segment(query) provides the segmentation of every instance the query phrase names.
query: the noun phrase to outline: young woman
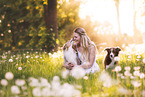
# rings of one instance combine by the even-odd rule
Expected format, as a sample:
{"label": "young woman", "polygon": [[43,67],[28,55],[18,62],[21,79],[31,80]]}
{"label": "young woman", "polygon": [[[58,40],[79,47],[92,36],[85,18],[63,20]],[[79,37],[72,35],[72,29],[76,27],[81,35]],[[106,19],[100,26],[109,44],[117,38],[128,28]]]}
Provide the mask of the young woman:
{"label": "young woman", "polygon": [[[71,41],[73,40],[74,42],[73,47],[74,45],[75,50],[77,51],[77,55],[79,60],[79,63],[76,65],[79,66],[85,69],[86,73],[93,73],[97,71],[100,71],[100,69],[97,63],[96,62],[96,47],[94,43],[94,41],[93,43],[87,35],[86,32],[83,28],[76,28],[75,30],[74,28],[73,35],[73,39],[71,39]],[[73,69],[74,65],[75,65],[77,64],[73,64],[68,62],[64,59],[64,61],[63,66],[70,70]]]}

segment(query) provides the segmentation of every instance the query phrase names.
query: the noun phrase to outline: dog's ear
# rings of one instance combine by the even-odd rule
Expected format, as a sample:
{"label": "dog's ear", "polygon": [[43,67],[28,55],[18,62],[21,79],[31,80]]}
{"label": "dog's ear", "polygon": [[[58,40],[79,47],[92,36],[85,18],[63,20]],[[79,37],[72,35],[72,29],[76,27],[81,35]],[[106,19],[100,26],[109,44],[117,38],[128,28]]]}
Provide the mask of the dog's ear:
{"label": "dog's ear", "polygon": [[116,50],[121,51],[121,48],[119,47],[116,48],[118,49]]}
{"label": "dog's ear", "polygon": [[108,47],[103,50],[108,52],[110,49],[111,48],[109,48]]}

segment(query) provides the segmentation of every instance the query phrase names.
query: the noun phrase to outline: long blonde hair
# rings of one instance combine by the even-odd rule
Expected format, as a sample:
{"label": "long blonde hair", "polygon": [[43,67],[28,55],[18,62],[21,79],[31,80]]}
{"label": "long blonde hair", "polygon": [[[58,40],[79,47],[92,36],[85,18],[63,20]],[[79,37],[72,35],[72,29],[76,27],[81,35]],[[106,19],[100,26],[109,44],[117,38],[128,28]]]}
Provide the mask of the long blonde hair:
{"label": "long blonde hair", "polygon": [[[91,46],[94,46],[95,48],[96,49],[96,44],[95,46],[94,42],[91,41],[89,37],[88,37],[86,32],[85,29],[78,27],[79,28],[75,28],[73,32],[78,33],[80,35],[81,39],[80,45],[81,45],[83,49],[82,53],[83,57],[83,60],[85,57],[88,62],[89,59],[89,55],[90,51],[89,51]],[[96,53],[96,50],[95,51],[94,53]]]}

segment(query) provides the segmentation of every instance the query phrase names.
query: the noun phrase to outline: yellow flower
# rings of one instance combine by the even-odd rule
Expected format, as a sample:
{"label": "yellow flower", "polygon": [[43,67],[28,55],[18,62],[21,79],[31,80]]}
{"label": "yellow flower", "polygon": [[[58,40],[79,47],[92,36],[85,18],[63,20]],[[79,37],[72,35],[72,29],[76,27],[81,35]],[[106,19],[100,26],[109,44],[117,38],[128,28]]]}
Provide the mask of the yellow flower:
{"label": "yellow flower", "polygon": [[46,1],[42,3],[45,5],[49,5],[48,4]]}
{"label": "yellow flower", "polygon": [[38,5],[37,7],[36,5],[35,9],[39,9]]}
{"label": "yellow flower", "polygon": [[28,7],[27,5],[26,9],[30,9],[29,5]]}
{"label": "yellow flower", "polygon": [[16,49],[14,48],[16,47],[12,47],[12,50]]}
{"label": "yellow flower", "polygon": [[17,44],[20,46],[23,44],[20,42]]}
{"label": "yellow flower", "polygon": [[57,38],[56,40],[56,44],[59,44],[59,40]]}

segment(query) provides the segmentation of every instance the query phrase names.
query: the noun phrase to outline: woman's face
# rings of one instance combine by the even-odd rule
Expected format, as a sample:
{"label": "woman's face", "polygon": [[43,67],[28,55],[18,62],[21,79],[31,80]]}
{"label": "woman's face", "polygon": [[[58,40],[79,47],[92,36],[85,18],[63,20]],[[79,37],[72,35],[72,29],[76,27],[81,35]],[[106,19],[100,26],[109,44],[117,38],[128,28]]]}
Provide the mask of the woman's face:
{"label": "woman's face", "polygon": [[80,44],[81,38],[79,34],[74,32],[74,38],[73,36],[75,43],[76,44]]}

